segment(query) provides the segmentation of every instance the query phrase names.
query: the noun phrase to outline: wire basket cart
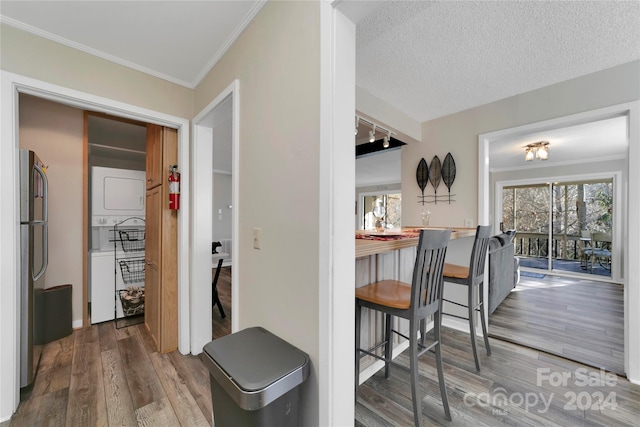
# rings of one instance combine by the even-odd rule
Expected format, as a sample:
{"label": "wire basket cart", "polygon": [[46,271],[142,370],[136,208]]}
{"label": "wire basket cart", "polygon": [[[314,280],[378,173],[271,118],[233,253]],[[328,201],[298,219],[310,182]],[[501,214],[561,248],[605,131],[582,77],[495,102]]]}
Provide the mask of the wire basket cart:
{"label": "wire basket cart", "polygon": [[145,260],[144,256],[145,246],[145,223],[143,218],[137,217],[132,217],[119,222],[113,227],[114,247],[116,269],[115,274],[115,301],[114,308],[116,329],[141,323],[144,319],[144,305],[145,291],[144,287],[145,273]]}
{"label": "wire basket cart", "polygon": [[118,239],[124,252],[137,252],[145,250],[145,230],[131,229],[126,230],[118,230]]}

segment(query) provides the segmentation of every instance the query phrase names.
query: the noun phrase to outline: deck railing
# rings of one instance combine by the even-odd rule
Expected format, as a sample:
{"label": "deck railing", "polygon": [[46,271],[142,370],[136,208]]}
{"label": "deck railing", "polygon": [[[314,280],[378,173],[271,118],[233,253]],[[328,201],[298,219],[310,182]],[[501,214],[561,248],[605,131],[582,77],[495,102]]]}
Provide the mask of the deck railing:
{"label": "deck railing", "polygon": [[[524,232],[517,232],[514,241],[514,248],[516,256],[547,257],[548,253],[548,233]],[[552,253],[552,258],[556,259],[571,260],[579,260],[581,256],[581,250],[584,246],[580,235],[562,234],[554,234],[551,247]]]}

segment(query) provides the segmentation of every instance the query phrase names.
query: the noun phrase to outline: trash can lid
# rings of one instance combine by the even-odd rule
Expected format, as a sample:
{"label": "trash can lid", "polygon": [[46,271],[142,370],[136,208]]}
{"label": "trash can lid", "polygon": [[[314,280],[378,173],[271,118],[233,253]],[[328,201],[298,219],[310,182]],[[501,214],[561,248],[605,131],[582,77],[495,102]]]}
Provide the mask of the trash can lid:
{"label": "trash can lid", "polygon": [[203,350],[225,373],[237,386],[246,391],[258,391],[266,388],[285,376],[308,365],[309,359],[308,355],[265,329],[261,327],[252,327],[217,339],[206,344]]}

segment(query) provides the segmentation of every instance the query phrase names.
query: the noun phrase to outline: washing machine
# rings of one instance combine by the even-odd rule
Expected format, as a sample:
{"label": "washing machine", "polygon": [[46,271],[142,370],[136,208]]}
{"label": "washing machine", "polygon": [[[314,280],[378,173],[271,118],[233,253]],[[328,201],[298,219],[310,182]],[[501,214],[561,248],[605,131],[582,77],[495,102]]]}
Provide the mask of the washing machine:
{"label": "washing machine", "polygon": [[[89,252],[89,300],[91,304],[90,316],[92,324],[108,321],[123,317],[122,306],[118,291],[133,286],[140,288],[144,287],[144,219],[137,217],[130,218],[124,217],[94,217],[92,223],[92,248]],[[122,241],[122,236],[133,239]],[[114,225],[100,225],[105,223]]]}

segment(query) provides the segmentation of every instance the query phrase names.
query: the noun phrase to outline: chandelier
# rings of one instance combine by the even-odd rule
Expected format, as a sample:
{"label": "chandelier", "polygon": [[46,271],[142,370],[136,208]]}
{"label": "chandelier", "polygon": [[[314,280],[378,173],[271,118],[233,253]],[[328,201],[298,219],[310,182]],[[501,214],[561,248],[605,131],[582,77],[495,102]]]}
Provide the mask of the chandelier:
{"label": "chandelier", "polygon": [[542,160],[548,160],[549,141],[540,141],[538,142],[532,143],[525,146],[525,161],[531,161],[535,158]]}

